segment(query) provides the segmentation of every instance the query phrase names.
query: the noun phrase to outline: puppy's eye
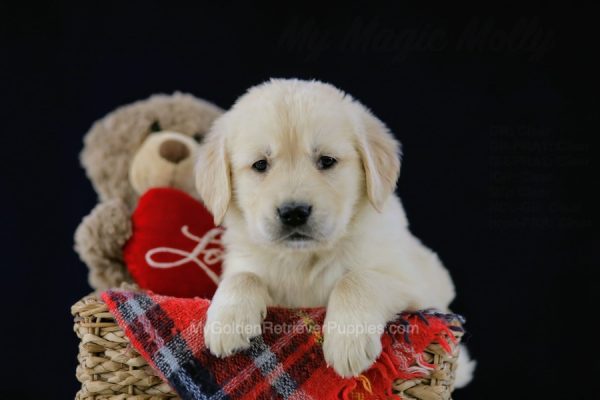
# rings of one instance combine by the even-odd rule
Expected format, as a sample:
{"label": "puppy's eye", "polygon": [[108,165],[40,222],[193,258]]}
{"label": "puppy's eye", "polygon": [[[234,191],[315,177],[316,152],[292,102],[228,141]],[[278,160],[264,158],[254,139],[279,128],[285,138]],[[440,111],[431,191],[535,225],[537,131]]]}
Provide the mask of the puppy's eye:
{"label": "puppy's eye", "polygon": [[256,171],[261,173],[266,171],[268,167],[268,163],[267,161],[263,159],[256,162],[252,165],[252,168]]}
{"label": "puppy's eye", "polygon": [[327,156],[322,156],[317,160],[317,165],[319,169],[324,170],[332,168],[337,162],[335,158]]}
{"label": "puppy's eye", "polygon": [[162,128],[158,120],[156,120],[151,124],[150,128],[150,132],[154,133],[157,132],[162,131]]}
{"label": "puppy's eye", "polygon": [[203,134],[198,132],[193,135],[193,139],[198,143],[202,143],[204,139],[204,135]]}

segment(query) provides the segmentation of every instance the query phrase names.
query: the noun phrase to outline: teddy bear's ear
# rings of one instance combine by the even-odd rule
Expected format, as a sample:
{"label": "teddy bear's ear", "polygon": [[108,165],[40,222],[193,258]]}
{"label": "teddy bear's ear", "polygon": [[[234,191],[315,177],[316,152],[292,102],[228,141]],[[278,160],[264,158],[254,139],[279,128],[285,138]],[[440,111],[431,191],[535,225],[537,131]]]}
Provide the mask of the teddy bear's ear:
{"label": "teddy bear's ear", "polygon": [[228,208],[231,197],[231,184],[230,169],[225,147],[225,138],[215,124],[207,136],[199,151],[198,160],[196,164],[196,188],[202,200],[209,211],[213,214],[215,225],[221,224]]}
{"label": "teddy bear's ear", "polygon": [[119,108],[103,118],[95,122],[89,132],[84,137],[84,147],[80,155],[81,162],[99,197],[100,202],[115,199],[121,199],[130,207],[134,207],[137,201],[138,195],[130,184],[129,177],[130,160],[142,141],[147,131],[148,123],[142,118],[136,118],[132,115],[136,106],[129,105]]}

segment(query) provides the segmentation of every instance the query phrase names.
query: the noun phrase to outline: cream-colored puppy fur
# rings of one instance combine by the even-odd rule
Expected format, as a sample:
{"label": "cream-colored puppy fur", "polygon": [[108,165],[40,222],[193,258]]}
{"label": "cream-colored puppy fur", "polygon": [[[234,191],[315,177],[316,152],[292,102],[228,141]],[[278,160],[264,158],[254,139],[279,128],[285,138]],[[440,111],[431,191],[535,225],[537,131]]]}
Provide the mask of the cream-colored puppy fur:
{"label": "cream-colored puppy fur", "polygon": [[[215,355],[224,356],[247,347],[251,338],[259,334],[267,306],[306,307],[327,306],[323,348],[326,361],[342,376],[357,375],[370,366],[380,353],[382,327],[402,310],[413,310],[434,307],[445,311],[455,295],[450,276],[436,255],[409,232],[405,213],[394,191],[400,168],[399,145],[384,124],[353,98],[330,85],[314,81],[272,80],[247,91],[214,125],[200,151],[197,173],[197,187],[203,200],[214,215],[217,224],[222,222],[227,229],[224,238],[227,249],[222,280],[207,314],[204,342]],[[285,227],[276,210],[289,203],[310,205],[311,212],[306,223],[296,227]],[[330,168],[323,168],[323,157],[336,160]],[[264,171],[257,171],[255,162],[263,160]]]}

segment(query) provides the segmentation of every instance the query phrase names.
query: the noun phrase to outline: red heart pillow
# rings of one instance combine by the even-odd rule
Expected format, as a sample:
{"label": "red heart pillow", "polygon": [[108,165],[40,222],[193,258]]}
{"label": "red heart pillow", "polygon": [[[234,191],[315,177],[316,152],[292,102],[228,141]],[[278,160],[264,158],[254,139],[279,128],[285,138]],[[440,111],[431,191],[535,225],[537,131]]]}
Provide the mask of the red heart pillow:
{"label": "red heart pillow", "polygon": [[211,298],[215,292],[220,274],[223,249],[220,239],[223,229],[214,225],[213,217],[199,201],[179,190],[168,188],[156,188],[148,191],[141,197],[132,217],[133,232],[131,237],[124,247],[124,259],[130,274],[141,288],[148,289],[158,294],[180,297],[198,297]]}

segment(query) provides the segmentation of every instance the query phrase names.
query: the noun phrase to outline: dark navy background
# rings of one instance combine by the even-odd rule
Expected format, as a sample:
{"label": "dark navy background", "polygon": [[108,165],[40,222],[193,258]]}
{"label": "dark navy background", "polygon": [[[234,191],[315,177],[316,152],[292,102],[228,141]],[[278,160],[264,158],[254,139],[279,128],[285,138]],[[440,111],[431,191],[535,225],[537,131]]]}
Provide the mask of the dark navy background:
{"label": "dark navy background", "polygon": [[584,324],[595,311],[592,301],[592,269],[598,267],[598,242],[590,205],[598,203],[589,190],[598,186],[598,175],[591,172],[595,154],[590,138],[598,134],[598,70],[592,59],[598,54],[597,25],[590,10],[539,6],[511,11],[503,17],[490,17],[474,9],[458,17],[423,17],[404,6],[346,6],[328,10],[313,6],[308,12],[283,4],[278,8],[202,4],[190,9],[174,2],[145,1],[108,4],[46,2],[37,6],[1,4],[0,66],[2,179],[2,289],[3,301],[0,398],[71,399],[79,386],[75,379],[77,341],[73,332],[69,306],[88,292],[85,269],[72,249],[72,235],[79,221],[96,204],[96,197],[77,160],[83,136],[93,122],[118,106],[159,92],[188,91],[226,108],[248,87],[272,77],[315,78],[333,83],[361,100],[385,121],[403,143],[405,156],[398,188],[415,233],[439,253],[455,279],[459,295],[452,308],[468,317],[469,346],[479,365],[474,383],[454,396],[459,399],[542,398],[592,398],[586,392],[595,360],[582,355],[593,350],[596,335]]}

